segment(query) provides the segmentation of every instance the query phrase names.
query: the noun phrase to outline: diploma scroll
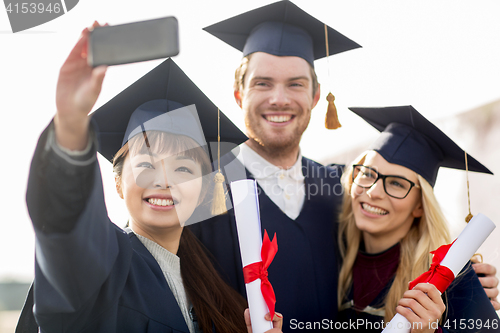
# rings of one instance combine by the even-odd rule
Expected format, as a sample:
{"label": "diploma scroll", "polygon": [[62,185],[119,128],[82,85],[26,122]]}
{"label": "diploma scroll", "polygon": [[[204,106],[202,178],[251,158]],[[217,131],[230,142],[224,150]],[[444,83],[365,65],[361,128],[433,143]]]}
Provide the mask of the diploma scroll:
{"label": "diploma scroll", "polygon": [[[256,184],[254,180],[241,180],[239,181],[231,182],[231,187],[235,216],[242,262],[243,267],[262,261],[261,256],[262,239],[260,218],[257,189]],[[261,291],[261,280],[258,279],[254,281],[246,284],[246,289],[252,327],[253,333],[262,333],[272,328],[272,322],[264,320],[264,317],[269,311]]]}
{"label": "diploma scroll", "polygon": [[[477,214],[466,226],[451,246],[440,264],[440,265],[448,268],[453,274],[454,277],[459,273],[495,228],[495,225],[489,218],[482,214]],[[396,332],[403,333],[410,332],[411,324],[405,317],[397,313],[382,332],[385,333]]]}

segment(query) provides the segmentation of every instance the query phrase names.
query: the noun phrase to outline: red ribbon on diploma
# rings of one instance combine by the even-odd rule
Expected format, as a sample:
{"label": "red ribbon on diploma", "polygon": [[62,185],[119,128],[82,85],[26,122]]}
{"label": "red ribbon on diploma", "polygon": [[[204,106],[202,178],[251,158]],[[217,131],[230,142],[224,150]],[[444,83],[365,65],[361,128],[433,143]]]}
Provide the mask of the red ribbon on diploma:
{"label": "red ribbon on diploma", "polygon": [[431,283],[442,293],[445,291],[454,279],[455,277],[453,273],[449,268],[444,266],[440,266],[441,262],[447,253],[449,249],[453,243],[441,246],[436,250],[429,253],[434,254],[431,265],[429,270],[418,277],[409,284],[409,290],[413,289],[418,283]]}
{"label": "red ribbon on diploma", "polygon": [[261,262],[256,262],[243,267],[244,282],[247,284],[254,281],[257,279],[261,279],[261,290],[262,294],[270,312],[271,318],[274,318],[276,298],[271,284],[268,279],[268,272],[267,270],[274,258],[277,252],[278,248],[277,244],[276,233],[274,235],[273,240],[271,243],[266,229],[265,231],[261,251]]}

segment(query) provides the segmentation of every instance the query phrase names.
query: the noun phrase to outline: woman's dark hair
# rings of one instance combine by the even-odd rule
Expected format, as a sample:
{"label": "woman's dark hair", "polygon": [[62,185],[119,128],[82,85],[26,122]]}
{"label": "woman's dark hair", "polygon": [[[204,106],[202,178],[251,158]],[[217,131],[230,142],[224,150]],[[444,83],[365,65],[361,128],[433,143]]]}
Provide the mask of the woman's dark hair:
{"label": "woman's dark hair", "polygon": [[[180,240],[179,248],[177,253],[181,263],[181,273],[186,294],[193,306],[199,327],[203,333],[212,333],[214,327],[218,333],[247,332],[243,314],[247,305],[245,299],[223,281],[213,266],[202,245],[188,228],[184,228]],[[134,152],[142,150],[145,144],[157,153],[169,152],[174,154],[182,152],[189,155],[202,166],[202,173],[207,174],[211,169],[210,160],[205,151],[189,138],[162,132],[148,132],[143,134],[143,140],[140,135],[132,138],[130,142]],[[113,170],[117,177],[121,177],[124,161],[129,152],[129,143],[126,143],[117,153],[113,160]],[[207,191],[208,184],[203,183],[200,201]]]}
{"label": "woman's dark hair", "polygon": [[246,307],[246,300],[222,280],[218,273],[213,266],[199,241],[188,228],[184,228],[180,241],[178,252],[177,254],[181,260],[181,273],[187,295],[193,305],[194,310],[196,314],[199,327],[204,333],[208,333],[212,332],[212,323],[216,331],[220,333],[247,332],[243,314]]}

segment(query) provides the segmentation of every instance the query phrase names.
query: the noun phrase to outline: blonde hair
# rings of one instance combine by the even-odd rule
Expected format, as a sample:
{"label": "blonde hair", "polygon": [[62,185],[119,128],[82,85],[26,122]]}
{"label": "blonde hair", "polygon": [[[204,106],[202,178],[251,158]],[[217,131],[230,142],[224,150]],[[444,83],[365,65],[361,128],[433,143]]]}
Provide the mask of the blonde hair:
{"label": "blonde hair", "polygon": [[[415,218],[414,222],[406,236],[400,242],[400,259],[393,283],[388,292],[384,302],[385,316],[384,320],[388,322],[396,313],[396,305],[408,288],[408,283],[429,269],[432,257],[429,253],[442,245],[450,242],[450,236],[446,220],[440,208],[431,186],[424,178],[417,174],[418,181],[421,188],[421,198],[424,214],[419,218]],[[352,284],[352,272],[362,238],[362,233],[356,226],[352,208],[350,192],[352,185],[352,164],[342,176],[342,183],[345,189],[342,207],[339,219],[339,245],[343,263],[339,276],[338,291],[338,303],[340,308],[344,299],[348,294]],[[354,164],[362,164],[366,158],[366,152],[355,160]]]}

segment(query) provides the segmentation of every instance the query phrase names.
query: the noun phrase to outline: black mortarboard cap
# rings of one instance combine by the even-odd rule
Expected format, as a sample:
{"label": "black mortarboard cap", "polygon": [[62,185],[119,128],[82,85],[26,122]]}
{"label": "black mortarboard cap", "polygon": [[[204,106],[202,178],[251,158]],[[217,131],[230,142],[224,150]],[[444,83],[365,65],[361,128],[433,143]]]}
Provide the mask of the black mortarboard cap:
{"label": "black mortarboard cap", "polygon": [[[230,45],[243,52],[243,57],[255,52],[263,52],[278,56],[297,56],[303,58],[312,65],[314,60],[326,57],[325,32],[325,24],[310,15],[288,0],[284,0],[255,9],[204,28],[208,32]],[[330,27],[328,28],[329,51],[330,55],[350,50],[361,46]]]}
{"label": "black mortarboard cap", "polygon": [[[371,145],[370,150],[375,150],[388,162],[404,166],[416,172],[434,186],[439,168],[444,167],[465,170],[465,152],[452,140],[411,106],[397,106],[393,107],[371,108],[360,108],[354,107],[348,108],[378,130],[382,132],[378,139]],[[468,170],[491,174],[493,173],[468,154]]]}
{"label": "black mortarboard cap", "polygon": [[[98,126],[99,152],[110,161],[122,146],[139,126],[146,124],[146,130],[157,129],[188,136],[192,138],[201,145],[203,139],[208,143],[218,141],[218,109],[175,63],[170,57],[134,83],[97,110],[91,116]],[[229,145],[221,145],[221,154],[225,154],[231,149],[247,140],[247,137],[221,112],[220,119],[221,142],[233,143]],[[172,114],[164,117],[157,117],[166,111]],[[169,112],[182,108],[188,112]],[[198,130],[201,124],[202,131]]]}

